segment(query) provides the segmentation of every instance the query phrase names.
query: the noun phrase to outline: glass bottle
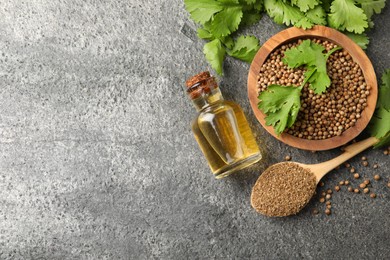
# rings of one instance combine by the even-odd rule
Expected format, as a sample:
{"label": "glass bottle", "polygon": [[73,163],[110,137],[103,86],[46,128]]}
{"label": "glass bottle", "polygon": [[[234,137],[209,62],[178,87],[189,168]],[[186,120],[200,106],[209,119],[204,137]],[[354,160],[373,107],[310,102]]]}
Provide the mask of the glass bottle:
{"label": "glass bottle", "polygon": [[192,124],[192,130],[199,145],[210,166],[211,170],[217,179],[223,178],[260,160],[261,156],[258,146],[246,119],[241,107],[237,104],[231,101],[225,101],[214,77],[207,71],[192,77],[186,81],[187,93],[197,110],[198,114]]}

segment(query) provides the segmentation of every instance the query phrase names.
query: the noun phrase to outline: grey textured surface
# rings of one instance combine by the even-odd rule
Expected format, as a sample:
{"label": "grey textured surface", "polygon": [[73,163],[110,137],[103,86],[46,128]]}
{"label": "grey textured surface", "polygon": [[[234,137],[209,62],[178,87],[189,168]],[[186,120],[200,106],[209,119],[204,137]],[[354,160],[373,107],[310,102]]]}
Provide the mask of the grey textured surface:
{"label": "grey textured surface", "polygon": [[[232,59],[225,61],[225,76],[221,85],[225,98],[238,102],[243,108],[264,154],[263,162],[221,181],[214,180],[190,130],[190,122],[196,113],[180,87],[188,76],[208,68],[202,53],[203,42],[197,39],[194,31],[195,25],[188,20],[182,1],[90,0],[1,0],[0,6],[0,259],[207,259],[211,258],[298,259],[388,259],[390,252],[389,189],[384,186],[389,176],[390,159],[379,150],[364,151],[371,164],[378,161],[380,169],[361,168],[358,157],[350,161],[363,176],[370,177],[376,172],[383,176],[382,181],[373,184],[380,197],[374,200],[362,195],[341,192],[334,195],[332,216],[328,217],[323,214],[312,216],[310,211],[317,206],[323,212],[324,206],[313,200],[298,216],[280,219],[269,219],[255,213],[249,202],[251,188],[262,170],[289,154],[297,161],[312,163],[323,161],[339,154],[339,150],[314,154],[289,147],[277,141],[264,131],[255,119],[246,96],[246,79],[249,65]],[[370,33],[371,43],[368,53],[379,76],[390,65],[389,38],[390,8],[376,18],[376,28]],[[263,41],[283,28],[264,17],[261,23],[242,33],[255,33]],[[345,178],[351,178],[351,174],[342,168],[325,178],[326,188]]]}

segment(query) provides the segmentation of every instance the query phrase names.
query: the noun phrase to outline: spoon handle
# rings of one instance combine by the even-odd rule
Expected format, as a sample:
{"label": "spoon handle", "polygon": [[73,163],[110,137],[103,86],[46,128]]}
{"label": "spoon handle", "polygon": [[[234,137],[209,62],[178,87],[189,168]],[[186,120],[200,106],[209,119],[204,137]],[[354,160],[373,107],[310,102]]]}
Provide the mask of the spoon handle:
{"label": "spoon handle", "polygon": [[310,168],[312,168],[316,176],[317,182],[319,182],[321,178],[325,175],[330,171],[351,158],[370,147],[377,143],[379,140],[374,137],[370,137],[366,139],[356,143],[350,145],[346,147],[344,153],[343,153],[337,157],[325,162],[313,165],[312,164]]}

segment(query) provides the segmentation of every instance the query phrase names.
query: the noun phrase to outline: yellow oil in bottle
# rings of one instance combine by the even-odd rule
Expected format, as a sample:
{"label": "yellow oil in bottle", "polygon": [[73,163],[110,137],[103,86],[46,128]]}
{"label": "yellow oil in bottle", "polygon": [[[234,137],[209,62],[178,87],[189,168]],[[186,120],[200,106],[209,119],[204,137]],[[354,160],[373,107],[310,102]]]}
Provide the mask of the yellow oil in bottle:
{"label": "yellow oil in bottle", "polygon": [[[196,139],[202,151],[205,156],[212,171],[216,176],[216,178],[221,178],[226,176],[233,172],[244,168],[260,160],[261,156],[258,146],[241,108],[233,102],[228,101],[224,101],[218,109],[216,109],[215,120],[210,121],[209,117],[200,116],[193,121],[192,129]],[[231,109],[237,122],[237,129],[230,123],[231,119],[228,116]],[[235,129],[237,133],[232,133],[231,128]]]}
{"label": "yellow oil in bottle", "polygon": [[243,112],[239,105],[231,101],[225,101],[219,89],[216,85],[204,93],[192,93],[192,100],[199,113],[192,124],[192,129],[196,139],[210,167],[216,178],[222,178],[236,171],[244,168],[260,160],[261,154],[257,144]]}

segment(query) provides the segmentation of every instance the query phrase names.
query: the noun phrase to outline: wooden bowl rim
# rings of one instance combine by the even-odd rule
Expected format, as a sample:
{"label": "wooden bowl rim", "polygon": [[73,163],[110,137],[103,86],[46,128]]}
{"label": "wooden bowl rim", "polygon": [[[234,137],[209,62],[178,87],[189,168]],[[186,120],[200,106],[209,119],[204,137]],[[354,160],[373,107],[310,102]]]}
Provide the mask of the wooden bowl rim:
{"label": "wooden bowl rim", "polygon": [[[378,93],[377,80],[373,66],[366,54],[359,46],[348,37],[342,33],[332,28],[318,25],[309,30],[304,30],[300,28],[293,27],[282,31],[276,34],[264,43],[255,56],[251,64],[248,76],[248,97],[253,111],[256,117],[263,127],[273,136],[279,140],[291,146],[302,149],[316,151],[332,149],[344,145],[359,135],[367,126],[374,113],[376,105]],[[360,66],[367,85],[371,87],[367,102],[367,106],[361,114],[361,118],[357,120],[355,125],[342,133],[342,135],[322,140],[310,140],[296,137],[286,133],[282,133],[279,137],[274,131],[273,126],[267,126],[265,122],[265,114],[258,109],[258,104],[257,77],[261,67],[271,53],[280,46],[286,43],[302,38],[315,38],[330,41],[344,48],[351,56],[356,63]]]}

